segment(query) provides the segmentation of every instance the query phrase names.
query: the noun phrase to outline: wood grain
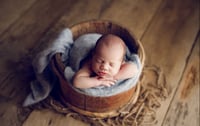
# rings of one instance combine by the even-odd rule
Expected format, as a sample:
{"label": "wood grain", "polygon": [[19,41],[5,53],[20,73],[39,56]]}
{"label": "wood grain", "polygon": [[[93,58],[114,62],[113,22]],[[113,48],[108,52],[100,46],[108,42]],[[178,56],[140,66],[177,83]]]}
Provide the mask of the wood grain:
{"label": "wood grain", "polygon": [[13,99],[5,97],[0,95],[0,118],[1,126],[21,126],[24,121],[29,114],[30,114],[30,110],[29,109],[21,108],[21,106],[20,105],[15,103],[13,100]]}
{"label": "wood grain", "polygon": [[67,27],[69,27],[78,23],[89,20],[94,19],[98,19],[100,14],[102,13],[100,12],[104,10],[103,9],[108,0],[83,0],[78,0],[72,7],[71,5],[71,9],[65,12],[63,16],[61,18],[57,23],[58,26],[55,27],[61,26],[60,27],[62,28]]}
{"label": "wood grain", "polygon": [[138,39],[140,39],[144,33],[144,32],[150,23],[153,18],[155,13],[160,6],[163,0],[131,0],[133,1],[129,0],[118,1],[112,0],[114,1],[110,1],[107,5],[106,4],[100,16],[101,19],[106,19],[111,20],[122,25],[126,27],[135,34]]}
{"label": "wood grain", "polygon": [[14,22],[16,21],[32,6],[36,0],[1,0],[0,9],[0,35],[4,32],[10,27],[12,27],[12,24],[16,23]]}
{"label": "wood grain", "polygon": [[170,106],[170,108],[167,113],[166,117],[163,124],[165,126],[172,126],[170,125],[177,126],[190,126],[188,125],[195,126],[199,126],[200,122],[199,123],[200,113],[200,103],[198,102],[200,98],[199,75],[200,75],[199,71],[200,67],[199,68],[200,63],[200,59],[199,61],[200,55],[199,56],[200,52],[199,49],[200,45],[199,43],[200,39],[200,35],[194,44],[193,49],[187,61],[187,65],[184,71],[184,73],[174,97]]}
{"label": "wood grain", "polygon": [[177,88],[180,78],[181,80],[182,73],[186,64],[186,60],[193,45],[194,41],[199,29],[198,26],[198,6],[196,6],[197,0],[190,1],[192,0],[169,0],[164,2],[153,19],[151,24],[144,35],[142,39],[143,44],[146,52],[146,64],[151,65],[155,65],[161,68],[161,70],[165,73],[170,94],[170,97],[166,100],[162,102],[161,107],[157,112],[157,119],[158,121],[156,125],[159,126],[161,125],[164,118],[167,111],[168,107],[171,107],[170,102]]}
{"label": "wood grain", "polygon": [[32,112],[32,113],[22,126],[64,126],[62,125],[69,126],[89,126],[89,125],[84,123],[80,121],[78,121],[69,116],[58,114],[60,113],[56,113],[48,110],[36,110]]}
{"label": "wood grain", "polygon": [[[22,62],[26,62],[26,66],[22,66],[21,69],[29,69],[31,64],[32,55],[31,52],[34,47],[40,42],[39,40],[44,34],[60,17],[64,12],[67,8],[68,10],[70,5],[74,3],[72,1],[60,0],[55,1],[53,0],[44,0],[34,4],[20,19],[16,21],[10,29],[4,34],[0,36],[0,54],[1,58],[0,65],[0,73],[1,77],[0,79],[1,85],[2,87],[4,81],[8,78],[12,72],[16,71],[16,67],[20,72],[20,68],[18,65]],[[59,8],[59,9],[55,11],[55,8]],[[27,66],[29,68],[24,68]]]}

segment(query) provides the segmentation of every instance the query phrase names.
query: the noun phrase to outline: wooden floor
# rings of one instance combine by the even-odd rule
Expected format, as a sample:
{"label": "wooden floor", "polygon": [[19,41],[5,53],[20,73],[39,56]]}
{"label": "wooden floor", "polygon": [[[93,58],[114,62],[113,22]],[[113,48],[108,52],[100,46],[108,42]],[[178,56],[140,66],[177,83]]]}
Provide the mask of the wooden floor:
{"label": "wooden floor", "polygon": [[163,102],[157,112],[157,122],[156,126],[199,126],[200,122],[199,84],[199,43],[200,39],[199,32],[199,0],[0,0],[0,89],[0,126],[55,126],[90,126],[87,124],[61,114],[53,112],[47,109],[39,111],[37,110],[30,111],[20,106],[30,89],[29,84],[34,75],[31,65],[31,61],[34,56],[42,44],[47,43],[49,38],[54,30],[70,26],[79,22],[91,19],[105,19],[114,21],[126,27],[131,31],[135,33],[136,37],[142,41],[146,54],[146,59],[145,64],[151,65],[155,65],[161,68],[165,74],[167,83],[170,88],[170,96]]}

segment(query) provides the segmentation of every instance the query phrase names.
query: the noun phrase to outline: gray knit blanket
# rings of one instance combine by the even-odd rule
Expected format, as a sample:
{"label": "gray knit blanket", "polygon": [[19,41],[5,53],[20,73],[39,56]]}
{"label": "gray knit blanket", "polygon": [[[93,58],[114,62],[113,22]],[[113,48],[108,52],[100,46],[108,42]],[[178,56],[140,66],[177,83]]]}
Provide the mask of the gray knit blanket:
{"label": "gray knit blanket", "polygon": [[[28,106],[39,102],[43,100],[48,97],[48,96],[52,90],[55,84],[59,83],[51,70],[49,63],[53,55],[57,53],[62,53],[62,62],[66,65],[64,73],[65,78],[72,84],[72,78],[77,71],[79,70],[81,62],[82,61],[89,55],[99,37],[101,37],[101,34],[93,33],[85,34],[81,36],[75,40],[73,40],[73,36],[71,31],[69,31],[71,30],[67,28],[63,30],[53,42],[53,43],[48,46],[45,50],[43,50],[37,54],[33,61],[33,65],[36,77],[36,80],[34,80],[30,83],[31,91],[29,95],[26,98],[23,104],[23,106]],[[137,65],[138,71],[137,75],[132,78],[124,80],[120,80],[114,85],[110,87],[101,86],[87,89],[80,89],[74,88],[74,90],[78,91],[78,92],[93,96],[98,96],[102,97],[106,96],[110,96],[126,91],[136,85],[138,80],[141,73],[142,68],[140,60],[137,54],[136,54],[132,52],[127,48],[126,58],[127,62],[133,62]]]}

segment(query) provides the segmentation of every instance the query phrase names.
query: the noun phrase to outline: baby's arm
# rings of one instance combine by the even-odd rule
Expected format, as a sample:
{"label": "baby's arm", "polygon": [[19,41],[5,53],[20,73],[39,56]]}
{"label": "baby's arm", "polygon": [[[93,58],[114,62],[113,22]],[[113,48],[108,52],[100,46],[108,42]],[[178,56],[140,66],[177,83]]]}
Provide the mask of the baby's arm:
{"label": "baby's arm", "polygon": [[97,76],[91,77],[92,72],[88,63],[86,63],[75,75],[73,79],[73,85],[77,88],[90,88],[99,86],[103,85],[101,86],[110,86],[115,84],[115,81],[110,79],[109,81],[109,79],[105,80],[100,78]]}
{"label": "baby's arm", "polygon": [[135,76],[138,72],[138,69],[135,63],[131,62],[126,62],[124,63],[123,63],[117,75],[114,76],[114,79],[119,80],[121,80],[131,78]]}

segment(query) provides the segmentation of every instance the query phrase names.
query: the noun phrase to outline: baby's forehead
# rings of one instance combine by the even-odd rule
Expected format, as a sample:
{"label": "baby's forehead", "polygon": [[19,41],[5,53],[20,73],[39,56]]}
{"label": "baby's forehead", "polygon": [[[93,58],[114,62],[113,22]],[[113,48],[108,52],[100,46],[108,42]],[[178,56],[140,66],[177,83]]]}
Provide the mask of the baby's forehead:
{"label": "baby's forehead", "polygon": [[109,43],[109,42],[113,42],[114,41],[116,43],[121,43],[122,42],[123,44],[123,41],[119,36],[111,34],[106,34],[108,35],[103,35],[102,37],[102,41]]}
{"label": "baby's forehead", "polygon": [[[99,60],[106,61],[112,63],[120,62],[124,59],[122,57],[118,55],[119,56],[114,56],[111,54],[110,56],[110,53],[105,55],[106,54],[102,55],[100,54],[102,53],[95,53],[94,58]],[[107,58],[107,56],[108,56],[108,57]]]}
{"label": "baby's forehead", "polygon": [[100,39],[97,43],[97,46],[102,47],[102,46],[111,47],[118,47],[118,49],[126,49],[126,46],[124,42],[121,38],[117,36],[112,34],[108,34],[108,35],[101,36],[103,37],[101,38]]}

